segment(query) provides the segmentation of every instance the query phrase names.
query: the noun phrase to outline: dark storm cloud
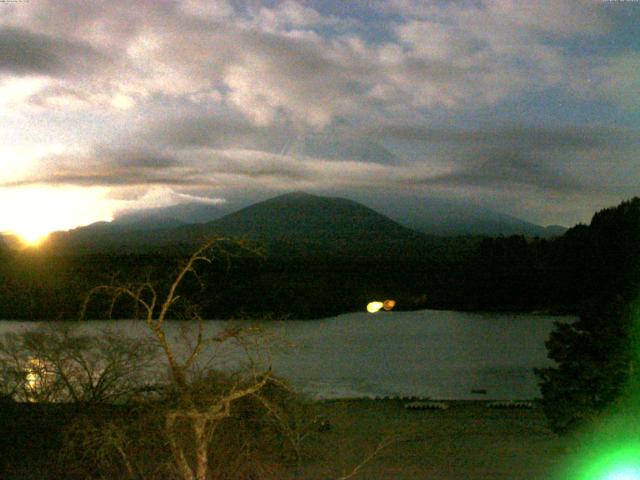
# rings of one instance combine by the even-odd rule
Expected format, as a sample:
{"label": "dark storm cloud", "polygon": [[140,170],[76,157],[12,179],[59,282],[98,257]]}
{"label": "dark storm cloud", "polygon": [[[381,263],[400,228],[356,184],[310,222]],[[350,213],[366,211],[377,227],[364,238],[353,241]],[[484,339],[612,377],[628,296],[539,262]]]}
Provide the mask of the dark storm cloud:
{"label": "dark storm cloud", "polygon": [[431,143],[447,143],[461,146],[470,145],[478,146],[485,145],[529,145],[537,149],[544,148],[577,149],[599,148],[611,145],[619,146],[630,141],[632,137],[626,132],[609,128],[556,128],[516,127],[472,130],[430,127],[414,125],[391,125],[376,128],[376,133],[391,139],[405,141]]}
{"label": "dark storm cloud", "polygon": [[166,185],[182,185],[194,183],[198,183],[196,176],[199,172],[185,167],[177,158],[150,148],[128,148],[118,149],[102,146],[96,146],[90,154],[68,155],[55,155],[42,159],[40,172],[22,180],[1,183],[1,187],[14,187],[38,184],[88,186],[116,186],[161,184]]}
{"label": "dark storm cloud", "polygon": [[106,56],[87,44],[61,38],[57,38],[34,33],[24,29],[5,27],[0,30],[0,72],[18,75],[39,74],[54,76],[63,76],[74,73],[85,73],[94,71],[99,65],[110,62]]}
{"label": "dark storm cloud", "polygon": [[302,180],[313,178],[314,172],[309,169],[308,163],[297,161],[291,157],[263,152],[239,150],[232,150],[222,151],[206,149],[191,155],[198,167],[200,178],[214,178],[220,176],[242,177],[246,179],[261,179],[268,178],[286,181],[295,180]]}
{"label": "dark storm cloud", "polygon": [[140,133],[150,144],[162,144],[174,148],[205,147],[215,149],[236,149],[255,150],[267,153],[311,157],[319,159],[363,161],[390,165],[398,163],[398,158],[373,136],[368,133],[346,128],[336,128],[317,131],[310,129],[296,129],[282,124],[263,126],[256,125],[243,118],[205,117],[180,118],[151,124],[146,132]]}
{"label": "dark storm cloud", "polygon": [[41,160],[41,172],[21,180],[14,180],[0,183],[0,187],[19,187],[42,184],[53,186],[59,185],[115,187],[156,185],[175,186],[215,185],[221,178],[239,177],[249,180],[272,179],[286,181],[312,179],[315,173],[309,170],[308,164],[295,161],[290,157],[258,151],[249,151],[240,149],[220,150],[205,148],[183,152],[180,158],[150,147],[130,148],[117,148],[96,146],[90,154],[50,156]]}
{"label": "dark storm cloud", "polygon": [[99,174],[95,174],[78,172],[68,172],[54,173],[37,177],[33,177],[27,180],[1,183],[1,187],[21,187],[42,184],[46,184],[51,186],[68,185],[87,187],[112,187],[125,186],[158,185],[180,186],[187,185],[197,185],[197,183],[192,177],[166,176],[155,174],[145,174],[133,172],[129,172],[126,174],[116,171]]}
{"label": "dark storm cloud", "polygon": [[300,169],[288,168],[284,166],[279,167],[270,165],[258,166],[247,166],[239,164],[237,165],[227,166],[223,168],[214,168],[209,170],[209,173],[228,175],[236,175],[251,179],[275,178],[285,180],[303,180],[311,178],[311,174]]}
{"label": "dark storm cloud", "polygon": [[522,151],[504,148],[490,148],[480,150],[460,161],[457,168],[449,173],[408,181],[412,185],[459,187],[506,188],[517,186],[529,186],[541,190],[569,193],[591,190],[597,187],[585,185],[576,179],[570,172],[549,165],[549,161]]}
{"label": "dark storm cloud", "polygon": [[453,187],[479,187],[496,190],[522,184],[542,191],[552,191],[562,193],[593,193],[615,190],[615,186],[604,187],[611,179],[599,176],[596,172],[606,170],[604,163],[612,168],[638,146],[638,132],[624,129],[584,127],[563,128],[517,127],[472,130],[430,127],[411,125],[391,125],[376,129],[377,133],[388,140],[422,145],[427,153],[430,147],[443,149],[452,171],[434,176],[423,177],[407,182],[415,185]]}
{"label": "dark storm cloud", "polygon": [[181,162],[177,158],[162,152],[149,149],[128,149],[118,150],[100,147],[96,149],[97,155],[103,164],[124,169],[154,169],[161,170],[181,166]]}

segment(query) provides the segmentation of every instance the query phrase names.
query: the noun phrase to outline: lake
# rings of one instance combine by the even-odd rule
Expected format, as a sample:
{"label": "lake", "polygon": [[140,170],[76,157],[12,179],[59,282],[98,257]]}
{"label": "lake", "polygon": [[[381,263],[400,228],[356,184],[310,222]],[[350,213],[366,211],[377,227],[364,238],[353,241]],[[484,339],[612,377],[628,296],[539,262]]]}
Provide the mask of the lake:
{"label": "lake", "polygon": [[[574,321],[574,317],[558,317],[524,314],[489,314],[425,310],[410,312],[351,313],[321,320],[272,322],[260,324],[267,334],[262,336],[272,338],[271,361],[275,373],[286,378],[299,388],[316,398],[370,397],[383,396],[418,396],[439,399],[494,399],[517,400],[532,399],[539,396],[538,382],[531,369],[551,365],[546,356],[545,343],[555,321]],[[130,335],[145,335],[146,325],[138,321],[96,321],[82,323],[82,330],[95,331],[107,327],[123,331]],[[30,323],[6,321],[0,323],[0,333],[34,327]],[[231,357],[230,365],[236,364],[238,355],[218,350],[214,365],[221,365]],[[174,339],[181,338],[180,327],[191,326],[188,322],[168,322],[168,329]],[[217,321],[207,321],[206,331],[212,334],[230,323]],[[486,390],[487,394],[473,394],[476,389]]]}

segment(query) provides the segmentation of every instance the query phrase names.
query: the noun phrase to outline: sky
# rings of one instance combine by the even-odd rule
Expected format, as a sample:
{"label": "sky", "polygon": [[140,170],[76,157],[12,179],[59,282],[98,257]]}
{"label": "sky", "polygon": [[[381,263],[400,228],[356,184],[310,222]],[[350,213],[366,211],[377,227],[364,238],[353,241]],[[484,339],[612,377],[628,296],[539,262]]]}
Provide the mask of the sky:
{"label": "sky", "polygon": [[0,4],[0,231],[14,231],[26,237],[112,218],[118,212],[190,202],[238,204],[291,191],[402,201],[403,196],[446,199],[472,203],[544,225],[587,222],[595,211],[640,194],[640,59],[640,1],[503,0],[463,1],[398,0],[247,1],[233,0],[20,0]]}

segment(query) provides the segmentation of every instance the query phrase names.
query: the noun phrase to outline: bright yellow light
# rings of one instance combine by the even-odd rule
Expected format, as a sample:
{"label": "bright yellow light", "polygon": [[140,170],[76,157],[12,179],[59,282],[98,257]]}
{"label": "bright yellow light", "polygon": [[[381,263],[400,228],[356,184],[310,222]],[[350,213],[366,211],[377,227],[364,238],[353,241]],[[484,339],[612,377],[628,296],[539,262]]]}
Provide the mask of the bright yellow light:
{"label": "bright yellow light", "polygon": [[383,302],[377,301],[373,301],[368,304],[366,308],[369,313],[375,313],[382,309],[384,305]]}
{"label": "bright yellow light", "polygon": [[100,192],[94,190],[66,187],[55,188],[41,187],[30,187],[28,188],[0,189],[0,203],[4,207],[0,214],[0,232],[6,232],[15,235],[27,245],[36,245],[44,240],[52,231],[66,230],[101,220],[111,220],[111,214],[106,203],[100,199]]}
{"label": "bright yellow light", "polygon": [[25,228],[18,231],[13,232],[25,246],[34,247],[38,246],[45,241],[48,237],[50,232],[41,230],[35,226],[35,228],[31,229],[27,226],[23,227]]}

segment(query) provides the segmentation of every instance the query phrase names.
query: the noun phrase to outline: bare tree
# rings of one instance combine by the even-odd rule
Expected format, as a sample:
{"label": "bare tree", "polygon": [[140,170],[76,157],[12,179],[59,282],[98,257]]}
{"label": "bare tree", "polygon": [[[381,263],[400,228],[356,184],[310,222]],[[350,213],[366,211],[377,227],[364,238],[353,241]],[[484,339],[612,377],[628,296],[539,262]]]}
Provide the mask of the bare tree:
{"label": "bare tree", "polygon": [[41,402],[69,402],[91,404],[123,401],[144,384],[142,371],[149,372],[157,356],[157,346],[143,338],[130,338],[109,330],[103,330],[100,335],[82,334],[75,325],[63,323],[42,324],[37,328],[20,333],[13,332],[7,333],[0,339],[0,375],[4,394],[18,401]]}
{"label": "bare tree", "polygon": [[197,276],[196,265],[203,263],[211,263],[216,260],[228,260],[231,255],[230,248],[235,247],[254,252],[243,243],[218,237],[208,241],[192,254],[190,258],[181,266],[164,294],[148,279],[142,283],[126,285],[103,285],[92,288],[83,305],[82,318],[86,313],[88,305],[95,296],[102,294],[107,295],[112,309],[121,298],[127,298],[140,308],[143,318],[161,348],[168,367],[171,387],[175,392],[177,400],[165,410],[164,428],[177,472],[182,480],[207,480],[209,476],[209,460],[213,446],[211,438],[220,421],[230,416],[232,404],[243,398],[256,394],[273,378],[270,369],[259,370],[253,367],[247,375],[240,377],[220,392],[206,392],[190,379],[189,373],[193,371],[196,361],[207,345],[238,338],[238,329],[225,330],[213,336],[205,337],[203,319],[196,309],[189,309],[190,317],[197,322],[196,338],[185,354],[179,354],[169,340],[166,329],[166,322],[173,308],[180,299],[179,288],[187,275]]}

